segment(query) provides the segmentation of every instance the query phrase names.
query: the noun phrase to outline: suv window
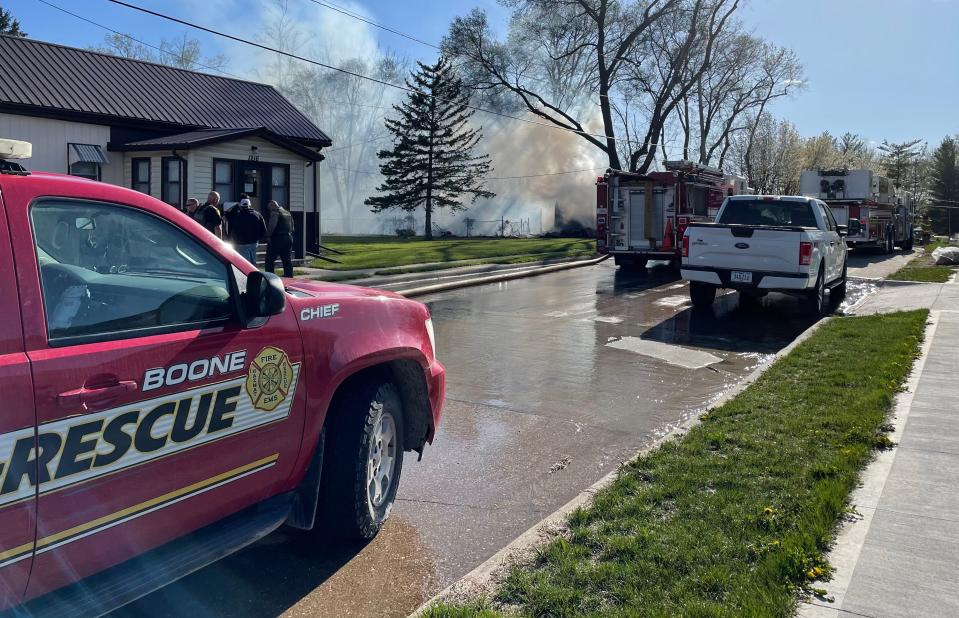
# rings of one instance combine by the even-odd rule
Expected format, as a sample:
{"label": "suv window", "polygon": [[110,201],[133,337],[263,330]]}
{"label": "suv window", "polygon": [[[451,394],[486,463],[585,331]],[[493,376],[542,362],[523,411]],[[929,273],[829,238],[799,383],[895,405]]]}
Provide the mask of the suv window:
{"label": "suv window", "polygon": [[166,221],[138,210],[114,204],[71,200],[45,200],[32,205],[31,218],[39,268],[48,334],[50,341],[76,337],[106,339],[145,335],[160,330],[197,327],[202,324],[230,318],[233,314],[227,266],[187,234]]}
{"label": "suv window", "polygon": [[809,202],[805,201],[755,198],[757,199],[746,199],[728,200],[718,223],[748,225],[817,227],[816,221]]}

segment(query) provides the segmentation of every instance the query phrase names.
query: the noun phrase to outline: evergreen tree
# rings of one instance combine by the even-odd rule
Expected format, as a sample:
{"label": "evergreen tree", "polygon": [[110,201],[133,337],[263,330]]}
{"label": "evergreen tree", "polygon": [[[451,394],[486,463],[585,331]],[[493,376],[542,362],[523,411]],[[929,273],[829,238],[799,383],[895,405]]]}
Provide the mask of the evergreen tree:
{"label": "evergreen tree", "polygon": [[953,218],[953,210],[959,206],[959,144],[953,137],[946,137],[938,147],[933,151],[930,164],[930,191],[933,207],[928,211],[933,224],[933,228],[936,233],[946,233],[955,227],[948,222]]}
{"label": "evergreen tree", "polygon": [[922,140],[917,139],[901,143],[890,143],[885,140],[878,148],[884,155],[882,165],[884,174],[892,179],[897,188],[903,185],[910,173],[910,169],[915,163],[920,153]]}
{"label": "evergreen tree", "polygon": [[406,82],[411,91],[402,105],[393,105],[398,117],[385,119],[386,128],[393,134],[393,148],[379,151],[380,169],[386,180],[376,189],[383,194],[368,198],[365,202],[374,213],[396,208],[410,212],[422,207],[425,212],[425,239],[432,239],[432,213],[439,208],[448,208],[453,212],[465,209],[460,197],[470,195],[473,203],[479,197],[492,197],[496,195],[484,188],[484,178],[490,171],[489,155],[473,152],[482,135],[481,129],[468,128],[468,123],[473,113],[468,107],[469,93],[446,59],[441,57],[433,66],[418,63],[418,68]]}
{"label": "evergreen tree", "polygon": [[953,137],[946,137],[933,153],[932,157],[931,190],[933,201],[945,205],[959,206],[959,144]]}
{"label": "evergreen tree", "polygon": [[25,37],[28,35],[21,30],[19,21],[13,16],[11,12],[0,7],[0,34],[21,37]]}

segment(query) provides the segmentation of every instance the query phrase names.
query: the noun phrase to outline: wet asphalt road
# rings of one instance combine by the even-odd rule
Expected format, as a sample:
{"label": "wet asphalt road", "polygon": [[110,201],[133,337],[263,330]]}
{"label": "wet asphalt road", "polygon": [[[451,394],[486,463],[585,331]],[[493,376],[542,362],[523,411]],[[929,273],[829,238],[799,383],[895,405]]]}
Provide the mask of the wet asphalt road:
{"label": "wet asphalt road", "polygon": [[[740,309],[734,292],[717,298],[713,313],[701,314],[690,310],[686,285],[664,266],[641,273],[618,272],[610,260],[596,266],[445,293],[420,299],[431,307],[436,328],[438,354],[448,369],[448,398],[440,431],[421,462],[407,458],[394,513],[378,537],[365,546],[317,543],[304,534],[283,530],[116,613],[125,616],[163,616],[207,614],[239,616],[402,616],[470,570],[661,434],[703,408],[812,324],[791,297],[770,294],[760,308]],[[703,352],[716,358],[709,366],[693,369],[678,366]],[[870,289],[870,284],[850,284],[850,303]]]}

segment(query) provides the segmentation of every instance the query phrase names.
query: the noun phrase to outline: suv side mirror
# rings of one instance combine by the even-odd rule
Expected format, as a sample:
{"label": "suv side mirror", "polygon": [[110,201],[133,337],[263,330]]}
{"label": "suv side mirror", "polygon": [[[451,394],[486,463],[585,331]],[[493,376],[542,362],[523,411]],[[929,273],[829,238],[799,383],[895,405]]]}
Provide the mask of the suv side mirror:
{"label": "suv side mirror", "polygon": [[851,236],[859,236],[862,232],[862,228],[861,223],[858,219],[850,218],[848,222],[847,230],[847,234]]}
{"label": "suv side mirror", "polygon": [[836,229],[837,232],[840,236],[844,236],[843,237],[848,235],[848,227],[845,225],[841,225],[837,224]]}
{"label": "suv side mirror", "polygon": [[255,271],[248,275],[246,290],[243,299],[243,308],[248,322],[261,318],[264,318],[281,313],[285,309],[286,296],[282,280],[276,274]]}

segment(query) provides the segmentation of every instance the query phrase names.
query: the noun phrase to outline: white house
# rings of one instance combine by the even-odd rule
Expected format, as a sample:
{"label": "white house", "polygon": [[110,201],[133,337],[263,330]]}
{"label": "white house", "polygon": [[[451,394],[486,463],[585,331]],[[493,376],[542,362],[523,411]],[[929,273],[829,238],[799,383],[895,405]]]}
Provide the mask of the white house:
{"label": "white house", "polygon": [[273,198],[292,211],[297,231],[296,256],[317,251],[320,209],[318,187],[321,150],[331,145],[331,139],[271,86],[201,73],[18,37],[0,37],[0,137],[32,142],[33,158],[21,161],[27,169],[72,174],[137,189],[181,209],[189,196],[204,201],[209,190],[218,190],[225,202],[235,202],[243,192],[248,194],[256,207],[263,208]]}

